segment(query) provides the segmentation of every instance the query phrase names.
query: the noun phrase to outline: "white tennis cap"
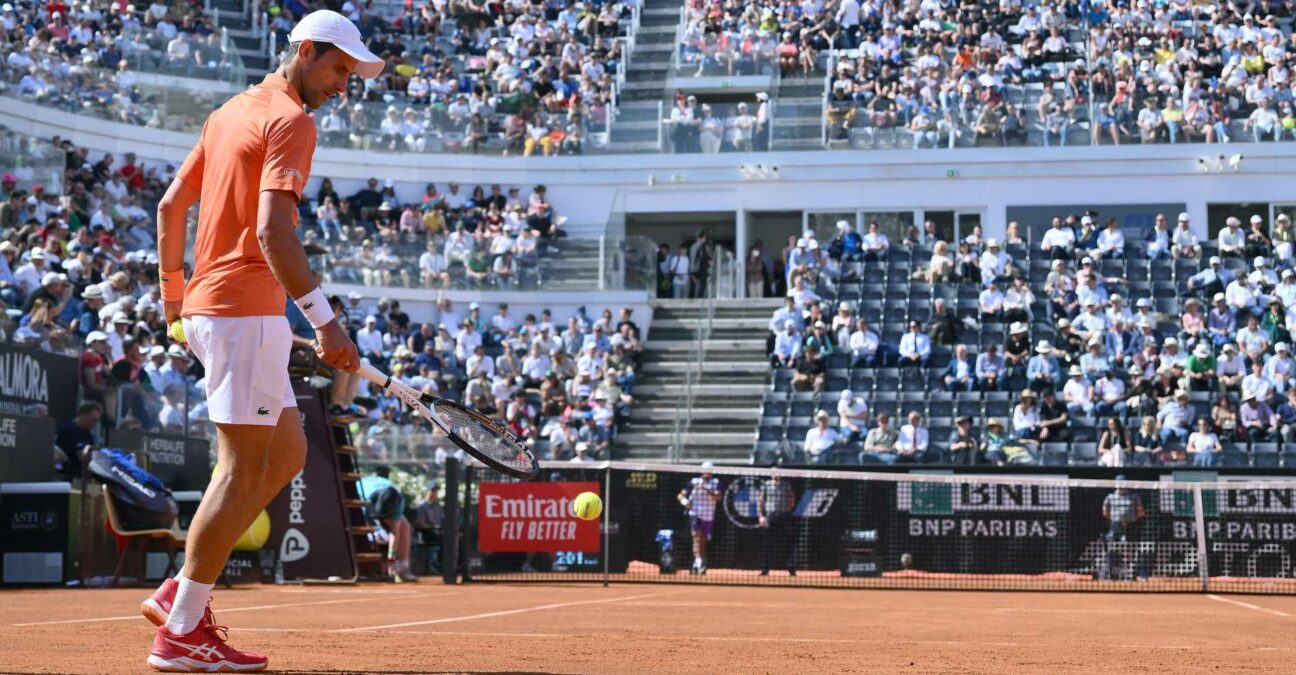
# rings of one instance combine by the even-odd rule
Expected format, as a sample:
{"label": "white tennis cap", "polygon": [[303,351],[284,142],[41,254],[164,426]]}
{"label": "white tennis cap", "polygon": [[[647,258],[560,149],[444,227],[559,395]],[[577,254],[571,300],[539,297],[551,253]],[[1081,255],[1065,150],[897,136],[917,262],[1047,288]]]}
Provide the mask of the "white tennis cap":
{"label": "white tennis cap", "polygon": [[290,34],[288,40],[292,43],[308,40],[330,43],[356,59],[358,63],[356,72],[363,78],[372,79],[380,75],[384,67],[383,60],[369,51],[365,45],[358,29],[351,21],[342,15],[328,10],[319,10],[309,14],[299,21]]}

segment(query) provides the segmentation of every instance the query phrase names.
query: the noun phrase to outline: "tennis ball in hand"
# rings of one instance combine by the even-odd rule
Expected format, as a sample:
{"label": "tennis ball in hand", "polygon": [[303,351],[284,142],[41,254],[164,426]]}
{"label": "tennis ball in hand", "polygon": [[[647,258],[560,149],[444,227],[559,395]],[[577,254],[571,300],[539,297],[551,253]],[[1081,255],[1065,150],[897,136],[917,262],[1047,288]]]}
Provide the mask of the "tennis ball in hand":
{"label": "tennis ball in hand", "polygon": [[169,335],[173,341],[180,343],[187,343],[184,333],[182,321],[180,320],[176,320],[169,325]]}
{"label": "tennis ball in hand", "polygon": [[592,520],[597,518],[601,515],[603,508],[603,504],[601,499],[597,494],[590,492],[583,492],[576,497],[572,503],[573,514],[577,517],[584,520]]}

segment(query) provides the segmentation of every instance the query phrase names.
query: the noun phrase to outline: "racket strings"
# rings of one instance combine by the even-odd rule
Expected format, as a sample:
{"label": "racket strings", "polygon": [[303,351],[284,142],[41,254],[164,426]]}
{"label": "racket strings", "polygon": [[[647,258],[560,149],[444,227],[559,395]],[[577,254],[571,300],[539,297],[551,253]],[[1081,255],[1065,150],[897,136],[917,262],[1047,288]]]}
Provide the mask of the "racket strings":
{"label": "racket strings", "polygon": [[527,473],[534,472],[535,460],[525,445],[507,429],[479,417],[466,410],[453,405],[438,402],[431,406],[433,412],[451,433],[470,446],[497,462],[512,469]]}

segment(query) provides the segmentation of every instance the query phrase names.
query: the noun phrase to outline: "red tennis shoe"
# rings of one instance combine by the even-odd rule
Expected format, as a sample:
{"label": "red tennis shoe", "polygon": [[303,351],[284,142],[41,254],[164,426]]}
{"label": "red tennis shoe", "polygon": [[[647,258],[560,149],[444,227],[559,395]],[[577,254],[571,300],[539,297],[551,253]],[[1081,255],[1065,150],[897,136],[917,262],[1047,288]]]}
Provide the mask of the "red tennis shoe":
{"label": "red tennis shoe", "polygon": [[161,626],[165,624],[174,603],[178,588],[178,581],[174,578],[168,578],[162,584],[151,596],[141,604],[141,614],[155,626]]}
{"label": "red tennis shoe", "polygon": [[158,627],[148,661],[149,666],[158,671],[169,672],[247,672],[264,670],[268,664],[268,658],[264,655],[235,649],[226,643],[226,627],[212,624],[212,615],[209,610],[195,630],[184,636],[172,634],[163,626]]}

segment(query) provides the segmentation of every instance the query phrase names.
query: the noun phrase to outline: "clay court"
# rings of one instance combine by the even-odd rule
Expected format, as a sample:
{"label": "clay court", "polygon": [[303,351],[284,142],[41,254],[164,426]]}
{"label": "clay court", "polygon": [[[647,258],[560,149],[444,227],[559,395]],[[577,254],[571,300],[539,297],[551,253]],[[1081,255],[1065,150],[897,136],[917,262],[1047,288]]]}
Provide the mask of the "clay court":
{"label": "clay court", "polygon": [[[449,586],[425,582],[413,587],[388,585],[255,587],[216,591],[214,608],[220,621],[231,625],[233,644],[270,653],[272,670],[291,672],[674,673],[899,672],[971,673],[1152,672],[1276,672],[1289,670],[1296,647],[1290,639],[1296,629],[1296,598],[1285,596],[1233,596],[1196,594],[1034,593],[882,591],[639,584],[481,584]],[[81,591],[37,590],[0,592],[0,672],[112,673],[142,671],[152,631],[135,611],[147,589]]]}

